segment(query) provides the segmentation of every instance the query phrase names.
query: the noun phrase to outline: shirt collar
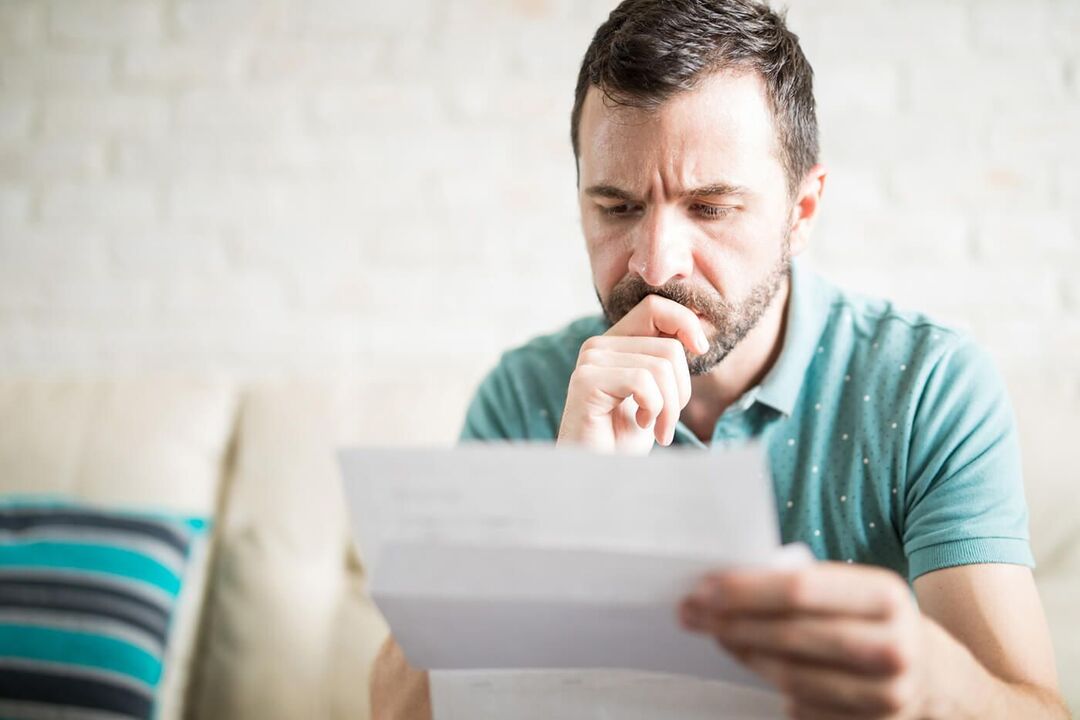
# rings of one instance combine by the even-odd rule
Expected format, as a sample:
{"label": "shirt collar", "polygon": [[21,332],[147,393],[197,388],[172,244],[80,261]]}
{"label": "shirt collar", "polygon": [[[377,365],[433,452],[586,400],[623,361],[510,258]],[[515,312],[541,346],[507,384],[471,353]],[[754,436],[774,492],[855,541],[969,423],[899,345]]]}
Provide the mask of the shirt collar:
{"label": "shirt collar", "polygon": [[773,408],[786,416],[790,416],[795,406],[810,365],[816,354],[825,352],[822,337],[832,302],[827,285],[798,258],[792,261],[790,277],[790,289],[786,314],[786,325],[782,347],[779,357],[756,389],[755,399]]}

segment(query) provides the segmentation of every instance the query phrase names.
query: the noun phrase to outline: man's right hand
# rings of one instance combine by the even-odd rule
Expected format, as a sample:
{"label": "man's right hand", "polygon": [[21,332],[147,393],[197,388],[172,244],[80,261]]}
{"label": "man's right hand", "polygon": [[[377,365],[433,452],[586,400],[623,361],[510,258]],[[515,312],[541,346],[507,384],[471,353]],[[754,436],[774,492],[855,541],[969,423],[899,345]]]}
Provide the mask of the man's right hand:
{"label": "man's right hand", "polygon": [[428,672],[411,667],[402,650],[390,635],[383,644],[374,662],[370,680],[371,720],[432,720],[429,677]]}
{"label": "man's right hand", "polygon": [[701,354],[707,351],[709,344],[698,316],[685,306],[657,295],[648,295],[606,333],[586,340],[580,350],[576,367],[571,377],[557,441],[557,445],[581,445],[597,451],[647,455],[655,441],[663,445],[670,445],[681,411],[690,400],[691,388],[686,352]]}

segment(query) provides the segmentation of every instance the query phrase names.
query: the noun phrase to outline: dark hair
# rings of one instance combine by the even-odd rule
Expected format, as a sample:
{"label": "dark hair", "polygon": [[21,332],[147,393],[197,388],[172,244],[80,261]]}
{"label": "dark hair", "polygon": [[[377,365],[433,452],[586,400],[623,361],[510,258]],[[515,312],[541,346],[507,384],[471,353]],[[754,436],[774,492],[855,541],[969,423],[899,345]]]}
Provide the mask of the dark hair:
{"label": "dark hair", "polygon": [[813,71],[800,47],[797,36],[786,28],[784,16],[753,0],[624,0],[598,29],[585,54],[578,77],[571,121],[571,136],[576,162],[580,152],[578,133],[585,96],[591,85],[599,87],[610,102],[646,109],[656,108],[675,94],[693,89],[700,79],[719,70],[744,68],[760,73],[777,129],[781,160],[792,192],[818,158],[818,130],[812,85]]}

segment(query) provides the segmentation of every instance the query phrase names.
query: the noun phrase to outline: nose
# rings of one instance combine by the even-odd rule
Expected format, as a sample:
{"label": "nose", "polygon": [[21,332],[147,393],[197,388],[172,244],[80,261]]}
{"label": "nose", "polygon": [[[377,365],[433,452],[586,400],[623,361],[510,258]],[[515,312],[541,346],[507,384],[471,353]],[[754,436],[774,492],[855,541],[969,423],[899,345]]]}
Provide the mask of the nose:
{"label": "nose", "polygon": [[680,228],[676,219],[669,216],[661,206],[655,205],[646,210],[645,214],[633,230],[633,251],[628,263],[628,273],[639,275],[651,287],[660,287],[673,280],[685,280],[691,277],[693,270],[693,260],[689,234],[685,228]]}

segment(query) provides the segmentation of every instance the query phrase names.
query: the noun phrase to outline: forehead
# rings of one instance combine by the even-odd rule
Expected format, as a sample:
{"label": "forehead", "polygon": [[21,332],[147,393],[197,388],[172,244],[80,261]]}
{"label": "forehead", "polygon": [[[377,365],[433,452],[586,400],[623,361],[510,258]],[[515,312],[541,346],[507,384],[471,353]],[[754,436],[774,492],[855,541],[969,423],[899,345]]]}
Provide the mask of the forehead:
{"label": "forehead", "polygon": [[748,71],[722,71],[706,77],[692,90],[675,95],[656,108],[644,109],[619,105],[606,98],[602,90],[591,86],[584,102],[579,130],[580,163],[583,187],[594,181],[635,184],[659,174],[667,182],[712,182],[738,175],[744,184],[771,179],[779,167],[775,123],[766,97],[764,83],[759,74]]}

